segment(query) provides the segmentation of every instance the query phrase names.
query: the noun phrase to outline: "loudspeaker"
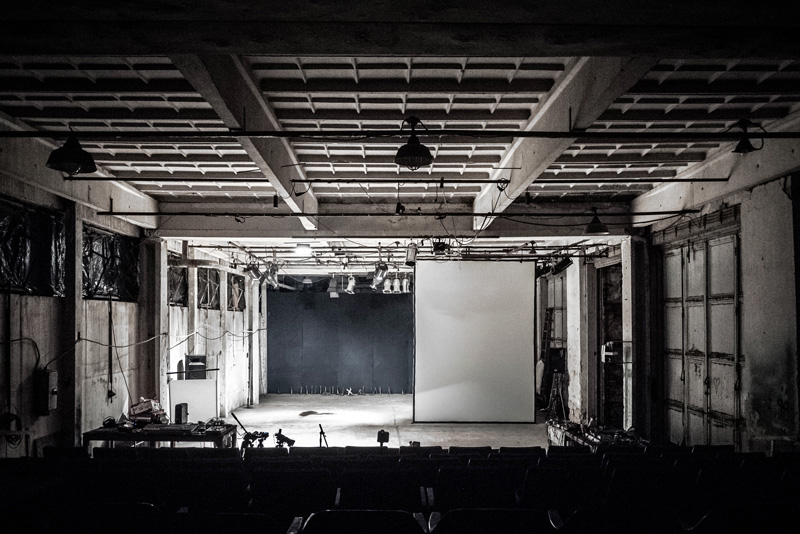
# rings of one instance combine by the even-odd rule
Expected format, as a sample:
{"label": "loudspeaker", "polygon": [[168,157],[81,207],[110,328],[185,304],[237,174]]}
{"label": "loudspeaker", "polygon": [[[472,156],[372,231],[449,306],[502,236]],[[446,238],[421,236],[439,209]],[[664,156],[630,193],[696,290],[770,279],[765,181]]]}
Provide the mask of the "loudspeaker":
{"label": "loudspeaker", "polygon": [[206,363],[207,359],[206,355],[186,355],[186,363],[185,367],[186,371],[185,375],[186,379],[206,379]]}
{"label": "loudspeaker", "polygon": [[174,424],[184,424],[188,423],[188,403],[180,403],[175,405],[175,417]]}

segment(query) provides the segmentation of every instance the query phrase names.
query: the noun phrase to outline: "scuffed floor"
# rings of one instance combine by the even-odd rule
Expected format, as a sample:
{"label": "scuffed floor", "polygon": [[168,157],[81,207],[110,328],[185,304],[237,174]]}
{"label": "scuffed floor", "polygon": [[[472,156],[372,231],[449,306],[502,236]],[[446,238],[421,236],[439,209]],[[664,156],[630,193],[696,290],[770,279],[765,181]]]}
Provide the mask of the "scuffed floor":
{"label": "scuffed floor", "polygon": [[[263,445],[274,447],[274,435],[280,430],[286,436],[296,441],[295,446],[313,447],[319,445],[320,424],[324,428],[329,446],[377,446],[377,431],[382,429],[389,432],[390,440],[387,446],[396,447],[418,440],[422,446],[439,445],[443,447],[456,446],[491,446],[495,448],[521,446],[547,446],[545,424],[430,423],[412,423],[413,396],[395,394],[348,396],[309,394],[291,395],[268,395],[261,398],[261,403],[250,408],[240,408],[233,411],[248,431],[265,431],[271,434]],[[229,416],[226,421],[235,424],[233,417]]]}

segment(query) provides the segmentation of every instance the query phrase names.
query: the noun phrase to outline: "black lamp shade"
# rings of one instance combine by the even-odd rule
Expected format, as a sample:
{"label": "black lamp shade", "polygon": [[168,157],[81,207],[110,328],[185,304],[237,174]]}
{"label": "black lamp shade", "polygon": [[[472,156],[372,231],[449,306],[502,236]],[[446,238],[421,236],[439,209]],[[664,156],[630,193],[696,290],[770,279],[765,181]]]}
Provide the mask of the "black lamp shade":
{"label": "black lamp shade", "polygon": [[70,136],[62,147],[52,151],[46,163],[47,167],[67,174],[71,176],[84,173],[94,173],[97,169],[94,161],[91,155],[83,149],[78,141],[74,136]]}
{"label": "black lamp shade", "polygon": [[594,215],[592,219],[585,228],[584,233],[586,235],[608,235],[610,232],[607,225],[601,222],[598,216]]}
{"label": "black lamp shade", "polygon": [[432,163],[433,158],[428,148],[420,143],[416,135],[412,134],[407,143],[399,148],[397,152],[394,160],[397,165],[405,167],[413,171]]}
{"label": "black lamp shade", "polygon": [[748,137],[742,137],[733,150],[733,153],[742,154],[746,154],[752,152],[756,150],[750,141]]}

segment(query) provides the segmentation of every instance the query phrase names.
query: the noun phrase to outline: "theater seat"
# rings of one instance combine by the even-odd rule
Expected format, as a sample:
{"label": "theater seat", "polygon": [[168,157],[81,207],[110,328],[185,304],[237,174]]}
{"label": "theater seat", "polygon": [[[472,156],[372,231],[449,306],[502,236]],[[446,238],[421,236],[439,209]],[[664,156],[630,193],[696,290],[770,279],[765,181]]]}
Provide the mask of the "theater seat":
{"label": "theater seat", "polygon": [[311,514],[305,522],[302,529],[302,534],[426,534],[424,519],[421,515],[413,515],[407,512],[394,510],[324,510]]}
{"label": "theater seat", "polygon": [[547,532],[550,528],[547,513],[543,511],[532,510],[490,508],[492,509],[455,509],[442,514],[432,513],[429,523],[430,534],[482,534],[496,532],[506,534],[529,534],[537,532]]}

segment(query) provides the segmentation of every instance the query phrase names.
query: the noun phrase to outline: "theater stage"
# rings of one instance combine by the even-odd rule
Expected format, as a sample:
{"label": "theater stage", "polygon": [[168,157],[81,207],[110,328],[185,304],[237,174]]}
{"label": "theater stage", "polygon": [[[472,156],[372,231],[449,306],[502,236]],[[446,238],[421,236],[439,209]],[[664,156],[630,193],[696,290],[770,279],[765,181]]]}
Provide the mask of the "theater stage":
{"label": "theater stage", "polygon": [[[319,445],[319,424],[324,428],[329,446],[377,446],[377,431],[383,429],[389,432],[390,440],[387,446],[396,447],[418,440],[422,446],[439,445],[443,447],[456,446],[490,446],[494,447],[547,446],[546,428],[542,421],[536,424],[448,423],[412,423],[413,395],[384,394],[347,396],[311,394],[271,394],[262,397],[260,403],[250,408],[239,408],[233,412],[249,431],[266,431],[271,434],[264,446],[274,446],[273,436],[280,428],[283,434],[296,441],[295,446],[313,447]],[[233,417],[227,416],[226,421],[235,424]],[[537,422],[542,416],[542,412],[537,412]]]}

